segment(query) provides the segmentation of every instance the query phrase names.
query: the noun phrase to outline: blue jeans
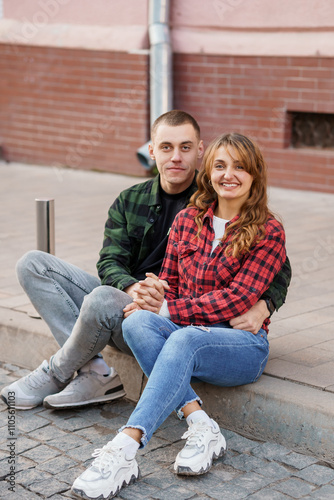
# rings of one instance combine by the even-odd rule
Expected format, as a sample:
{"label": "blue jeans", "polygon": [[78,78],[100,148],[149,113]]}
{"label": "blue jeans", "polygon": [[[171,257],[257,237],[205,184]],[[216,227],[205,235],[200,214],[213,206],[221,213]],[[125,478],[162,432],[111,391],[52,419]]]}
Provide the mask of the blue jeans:
{"label": "blue jeans", "polygon": [[215,385],[228,387],[248,384],[257,381],[264,369],[269,355],[269,345],[266,332],[262,329],[255,335],[249,332],[231,328],[228,323],[206,326],[197,326],[193,325],[185,327],[175,324],[170,320],[148,311],[137,311],[123,321],[123,333],[124,339],[131,349],[145,374],[150,378],[137,405],[125,427],[134,427],[143,430],[142,446],[145,446],[155,431],[175,408],[180,419],[183,415],[182,408],[188,403],[200,400],[190,385],[192,378]]}
{"label": "blue jeans", "polygon": [[48,325],[60,348],[50,360],[50,368],[56,378],[62,382],[66,382],[73,374],[101,351],[108,344],[113,346],[131,355],[132,353],[128,346],[124,343],[122,335],[123,308],[132,301],[129,295],[111,286],[101,286],[99,279],[80,269],[50,254],[39,251],[30,251],[18,261],[16,269],[19,281],[35,308]]}

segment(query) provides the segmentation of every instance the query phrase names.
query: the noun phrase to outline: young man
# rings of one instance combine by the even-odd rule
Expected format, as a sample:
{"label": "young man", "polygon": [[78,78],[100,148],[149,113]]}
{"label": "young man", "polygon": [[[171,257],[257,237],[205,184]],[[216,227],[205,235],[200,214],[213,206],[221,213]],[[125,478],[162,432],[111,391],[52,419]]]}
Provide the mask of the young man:
{"label": "young man", "polygon": [[[97,266],[99,279],[47,253],[36,251],[29,252],[18,261],[17,270],[19,281],[36,309],[48,325],[60,348],[48,361],[44,361],[36,370],[1,390],[1,397],[7,404],[9,392],[15,392],[15,406],[19,409],[29,409],[42,404],[49,408],[59,409],[83,406],[92,403],[106,402],[122,397],[125,393],[118,374],[106,364],[99,352],[108,344],[132,355],[122,336],[123,309],[136,299],[135,283],[145,278],[148,271],[158,275],[165,252],[169,231],[176,214],[187,205],[190,197],[196,189],[196,169],[203,154],[203,143],[200,137],[200,129],[193,117],[183,111],[173,110],[159,117],[153,125],[151,132],[152,143],[149,147],[150,156],[156,161],[159,174],[153,179],[134,186],[122,192],[109,209],[109,217],[106,223],[103,246]],[[231,325],[235,328],[257,332],[265,319],[284,303],[291,273],[288,261],[263,298],[247,313],[231,321]]]}

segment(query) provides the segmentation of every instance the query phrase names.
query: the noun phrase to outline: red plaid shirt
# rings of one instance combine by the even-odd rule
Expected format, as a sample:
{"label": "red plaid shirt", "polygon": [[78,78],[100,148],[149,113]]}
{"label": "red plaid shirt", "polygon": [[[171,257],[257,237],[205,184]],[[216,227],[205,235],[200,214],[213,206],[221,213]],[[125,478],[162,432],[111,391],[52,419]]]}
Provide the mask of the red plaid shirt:
{"label": "red plaid shirt", "polygon": [[[251,308],[260,298],[282,266],[286,259],[285,244],[285,234],[282,225],[275,219],[270,218],[265,225],[266,237],[253,246],[248,254],[237,258],[224,256],[224,251],[232,236],[217,246],[211,256],[212,244],[215,236],[213,228],[213,216],[215,205],[209,208],[203,219],[203,227],[199,238],[194,238],[197,232],[197,226],[194,220],[197,211],[194,207],[182,210],[175,218],[170,234],[165,257],[160,274],[160,278],[168,281],[171,289],[165,295],[168,304],[171,320],[180,325],[198,324],[202,325],[220,323],[241,315]],[[268,332],[269,319],[266,319],[262,327]],[[235,221],[237,217],[228,223]]]}

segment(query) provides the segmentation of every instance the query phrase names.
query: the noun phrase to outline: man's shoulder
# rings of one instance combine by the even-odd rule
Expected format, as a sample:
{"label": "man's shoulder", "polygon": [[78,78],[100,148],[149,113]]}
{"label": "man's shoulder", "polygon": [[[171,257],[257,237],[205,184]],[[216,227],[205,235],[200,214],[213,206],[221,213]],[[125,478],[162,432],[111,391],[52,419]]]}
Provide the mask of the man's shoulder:
{"label": "man's shoulder", "polygon": [[159,179],[157,175],[156,177],[140,183],[134,185],[122,191],[115,200],[112,208],[119,209],[119,206],[122,205],[128,206],[130,204],[149,205],[156,200],[157,195],[159,191]]}
{"label": "man's shoulder", "polygon": [[133,195],[144,193],[149,193],[149,194],[154,190],[158,188],[159,184],[158,176],[143,182],[141,182],[123,190],[121,193],[122,196],[127,197]]}

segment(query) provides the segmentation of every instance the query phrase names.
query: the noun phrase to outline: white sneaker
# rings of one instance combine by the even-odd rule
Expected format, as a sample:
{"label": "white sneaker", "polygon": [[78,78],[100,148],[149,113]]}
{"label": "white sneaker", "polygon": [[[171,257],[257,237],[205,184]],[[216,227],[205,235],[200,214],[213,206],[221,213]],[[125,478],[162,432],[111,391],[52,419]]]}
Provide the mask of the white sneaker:
{"label": "white sneaker", "polygon": [[139,470],[137,462],[135,458],[127,459],[124,450],[111,441],[101,449],[95,450],[92,456],[96,457],[89,468],[78,477],[74,482],[71,490],[77,497],[87,499],[110,499],[117,495],[123,486],[133,483],[139,476]]}
{"label": "white sneaker", "polygon": [[190,425],[187,432],[185,432],[181,439],[187,439],[185,446],[177,455],[174,465],[174,470],[177,474],[184,475],[198,475],[206,473],[212,466],[213,459],[216,459],[225,454],[226,450],[226,441],[219,428],[217,423],[212,420],[214,427],[211,427],[209,423],[202,421],[196,422]]}
{"label": "white sneaker", "polygon": [[126,394],[119,376],[114,368],[110,368],[110,375],[101,375],[88,369],[83,368],[79,371],[77,376],[67,385],[65,389],[57,394],[49,396],[44,399],[44,407],[55,409],[75,408],[92,404],[106,402],[122,397]]}
{"label": "white sneaker", "polygon": [[8,386],[2,389],[1,393],[1,397],[8,406],[18,409],[30,409],[43,404],[43,401],[46,396],[59,392],[64,388],[66,384],[59,382],[50,374],[48,361],[44,360],[40,366],[31,373]]}

